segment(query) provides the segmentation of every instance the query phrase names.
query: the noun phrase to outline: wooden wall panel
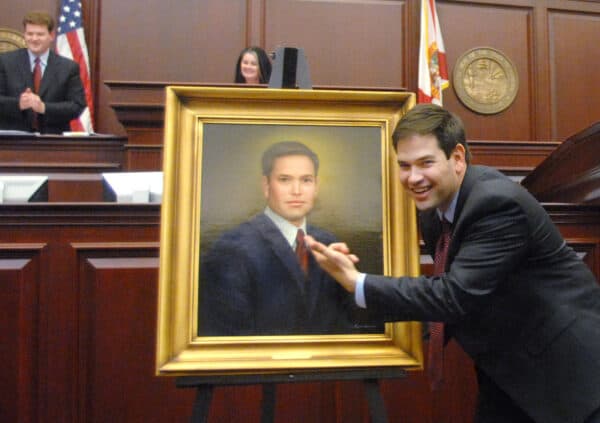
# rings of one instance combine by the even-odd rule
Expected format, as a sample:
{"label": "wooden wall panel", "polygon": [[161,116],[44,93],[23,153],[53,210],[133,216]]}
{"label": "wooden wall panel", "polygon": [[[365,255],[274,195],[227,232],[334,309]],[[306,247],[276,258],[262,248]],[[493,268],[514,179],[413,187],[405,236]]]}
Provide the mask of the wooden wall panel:
{"label": "wooden wall panel", "polygon": [[[121,79],[134,78],[141,81],[222,82],[233,82],[235,63],[240,49],[246,42],[246,0],[209,1],[200,2],[188,0],[172,3],[159,0],[147,0],[143,2],[124,2],[116,0],[103,0],[101,4],[102,20],[102,37],[101,42],[102,70],[109,72],[112,78]],[[226,69],[230,69],[229,76],[224,75]]]}
{"label": "wooden wall panel", "polygon": [[600,64],[600,58],[593,46],[597,45],[600,34],[600,13],[570,13],[558,11],[552,11],[548,16],[549,26],[550,66],[552,105],[552,134],[555,139],[565,139],[596,122],[600,121],[600,96],[598,96],[598,68]]}
{"label": "wooden wall panel", "polygon": [[36,364],[38,353],[38,338],[40,266],[39,254],[44,245],[9,245],[1,244],[0,249],[0,327],[2,338],[0,345],[0,384],[2,391],[0,398],[0,420],[9,422],[32,422],[37,420],[38,412],[38,370]]}
{"label": "wooden wall panel", "polygon": [[[249,41],[247,8],[251,0],[204,1],[200,2],[188,0],[171,3],[160,0],[149,0],[141,2],[125,2],[117,0],[101,0],[101,17],[99,79],[104,80],[171,81],[186,82],[233,82],[236,60],[240,51]],[[103,85],[98,93],[100,110],[105,111],[99,115],[98,124],[102,131],[123,133],[109,107],[109,90]]]}
{"label": "wooden wall panel", "polygon": [[[339,382],[334,382],[296,383],[280,384],[276,386],[276,395],[274,417],[275,422],[296,423],[312,422],[335,423],[367,423],[369,412],[362,383],[357,381],[351,381]],[[262,385],[248,385],[246,386],[221,386],[215,388],[208,420],[211,423],[261,423]]]}
{"label": "wooden wall panel", "polygon": [[158,283],[158,257],[137,256],[150,252],[157,256],[158,250],[146,251],[143,247],[138,251],[135,244],[129,244],[125,252],[121,247],[87,251],[88,247],[79,251],[80,273],[79,308],[80,321],[79,336],[80,342],[79,373],[80,421],[88,421],[124,423],[139,421],[187,421],[191,414],[194,396],[194,391],[185,392],[176,388],[173,378],[157,378],[154,374],[156,331],[156,311]]}
{"label": "wooden wall panel", "polygon": [[162,146],[148,145],[132,145],[127,148],[127,171],[151,171],[162,170]]}
{"label": "wooden wall panel", "polygon": [[530,141],[528,142],[512,141],[468,140],[469,147],[472,155],[472,164],[481,164],[495,167],[507,174],[516,174],[527,175],[561,144],[557,142],[536,142]]}
{"label": "wooden wall panel", "polygon": [[404,87],[406,83],[402,51],[405,43],[406,10],[405,1],[366,0],[347,2],[334,2],[326,0],[309,2],[293,0],[294,1],[266,1],[265,38],[267,48],[274,50],[279,46],[295,46],[303,48],[309,63],[313,85],[369,86]]}
{"label": "wooden wall panel", "polygon": [[600,238],[590,237],[580,239],[576,238],[567,239],[568,244],[573,248],[588,266],[596,275],[600,275]]}
{"label": "wooden wall panel", "polygon": [[[77,417],[80,400],[78,393],[78,338],[80,334],[78,322],[79,293],[78,268],[78,252],[83,248],[78,244],[87,241],[97,243],[103,242],[120,249],[120,254],[125,256],[127,248],[124,242],[134,240],[138,243],[153,241],[154,255],[157,249],[159,205],[87,204],[63,203],[41,204],[4,204],[0,206],[0,260],[30,258],[37,273],[34,277],[23,277],[22,286],[29,286],[30,281],[36,281],[37,294],[26,294],[19,300],[20,324],[19,332],[22,345],[1,343],[2,347],[9,348],[8,357],[17,358],[19,381],[18,392],[22,399],[35,395],[37,400],[28,401],[26,407],[19,403],[11,405],[25,410],[10,408],[6,411],[18,415],[18,420],[6,420],[21,423],[33,421],[67,423],[79,421]],[[11,325],[14,317],[2,314],[0,326]],[[28,414],[37,413],[39,420],[26,419]],[[27,327],[30,320],[39,331]],[[35,346],[27,347],[26,342],[35,342]],[[0,379],[6,374],[0,369]],[[5,298],[15,301],[14,295]],[[0,286],[5,287],[3,277]],[[2,296],[0,302],[6,299]]]}
{"label": "wooden wall panel", "polygon": [[519,80],[519,89],[516,99],[510,107],[501,113],[492,115],[481,115],[464,106],[457,97],[452,86],[443,92],[444,105],[461,116],[466,126],[468,138],[476,140],[494,139],[499,140],[536,140],[535,119],[532,114],[535,97],[531,83],[534,77],[531,73],[533,68],[531,53],[533,48],[532,41],[532,8],[512,6],[504,4],[479,4],[452,2],[438,2],[438,12],[446,49],[449,71],[452,78],[456,63],[462,54],[474,48],[487,47],[499,50],[511,60],[516,67]]}
{"label": "wooden wall panel", "polygon": [[[114,422],[147,421],[164,422],[185,421],[191,413],[194,390],[177,390],[173,379],[154,377],[154,349],[156,320],[159,210],[157,205],[86,204],[50,204],[8,205],[0,206],[0,328],[7,342],[0,343],[0,361],[7,364],[0,371],[0,383],[9,390],[0,399],[0,410],[8,421],[21,423],[35,421],[67,422],[108,421]],[[382,381],[381,386],[390,421],[436,422],[459,423],[470,421],[475,406],[476,384],[470,360],[453,341],[446,350],[445,373],[448,381],[439,397],[432,397],[424,372],[411,372],[407,378]],[[361,382],[328,382],[284,385],[277,389],[276,422],[366,423],[369,417]],[[600,212],[599,207],[553,204],[545,206],[564,236],[596,274],[600,274]],[[210,415],[210,423],[260,422],[260,386],[216,388]]]}
{"label": "wooden wall panel", "polygon": [[2,20],[0,26],[14,29],[19,31],[23,29],[22,22],[23,17],[29,10],[46,10],[51,13],[58,10],[58,2],[55,0],[24,0],[20,1],[6,1],[0,4],[0,16],[2,16]]}
{"label": "wooden wall panel", "polygon": [[600,207],[592,205],[588,206],[580,205],[560,204],[546,204],[545,207],[554,222],[569,245],[575,250],[596,276],[600,284]]}
{"label": "wooden wall panel", "polygon": [[[144,2],[122,2],[115,0],[85,0],[84,17],[89,43],[97,106],[97,132],[125,135],[125,131],[110,108],[111,94],[104,81],[200,83],[228,83],[232,81],[234,64],[240,49],[251,44],[258,44],[270,51],[282,44],[294,44],[306,50],[315,85],[327,86],[404,88],[417,90],[419,27],[419,2],[402,0],[312,0],[206,0],[201,2],[183,1],[171,4],[156,0]],[[437,0],[438,12],[451,72],[458,57],[470,48],[488,46],[502,51],[517,65],[520,83],[517,99],[509,109],[497,115],[480,115],[469,110],[458,101],[452,88],[446,90],[444,104],[464,117],[471,140],[560,141],[600,119],[600,100],[593,93],[597,60],[591,49],[600,35],[600,2],[563,0],[479,0],[475,2],[463,0]],[[58,10],[59,0],[30,0],[22,3],[11,0],[0,3],[1,25],[20,30],[22,14],[31,9]],[[155,140],[143,140],[146,134],[140,133],[139,145],[153,144]]]}

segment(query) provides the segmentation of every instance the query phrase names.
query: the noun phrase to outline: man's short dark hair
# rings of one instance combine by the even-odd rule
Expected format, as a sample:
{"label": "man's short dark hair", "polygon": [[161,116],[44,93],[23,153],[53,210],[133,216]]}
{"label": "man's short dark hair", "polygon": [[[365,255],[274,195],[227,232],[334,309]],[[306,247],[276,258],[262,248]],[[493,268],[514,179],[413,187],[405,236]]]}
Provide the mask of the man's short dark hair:
{"label": "man's short dark hair", "polygon": [[55,27],[55,22],[51,15],[44,11],[32,11],[27,13],[23,19],[23,25],[24,29],[27,24],[46,26],[49,32],[53,31]]}
{"label": "man's short dark hair", "polygon": [[472,158],[466,140],[464,126],[461,119],[456,115],[437,105],[428,103],[416,105],[403,116],[399,122],[392,136],[393,144],[395,151],[400,140],[408,138],[415,135],[434,135],[438,142],[439,147],[443,150],[448,159],[457,144],[462,144],[465,149],[465,159],[468,164]]}
{"label": "man's short dark hair", "polygon": [[274,163],[277,158],[288,156],[299,155],[308,157],[313,163],[315,171],[315,176],[317,175],[319,166],[319,160],[317,154],[305,145],[297,141],[282,141],[272,145],[263,153],[262,160],[262,175],[269,177],[273,169]]}

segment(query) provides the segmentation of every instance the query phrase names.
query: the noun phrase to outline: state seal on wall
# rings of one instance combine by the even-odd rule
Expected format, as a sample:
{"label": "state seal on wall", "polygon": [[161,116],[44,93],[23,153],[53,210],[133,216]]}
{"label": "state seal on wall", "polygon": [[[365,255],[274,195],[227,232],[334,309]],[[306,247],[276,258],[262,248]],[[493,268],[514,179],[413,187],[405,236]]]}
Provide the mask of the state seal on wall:
{"label": "state seal on wall", "polygon": [[12,29],[0,27],[0,53],[14,50],[20,48],[27,47],[22,33]]}
{"label": "state seal on wall", "polygon": [[453,70],[453,86],[458,97],[465,106],[478,113],[487,114],[493,114],[501,112],[510,106],[516,97],[519,84],[516,68],[512,62],[500,51],[489,47],[481,47],[469,50],[459,57]]}

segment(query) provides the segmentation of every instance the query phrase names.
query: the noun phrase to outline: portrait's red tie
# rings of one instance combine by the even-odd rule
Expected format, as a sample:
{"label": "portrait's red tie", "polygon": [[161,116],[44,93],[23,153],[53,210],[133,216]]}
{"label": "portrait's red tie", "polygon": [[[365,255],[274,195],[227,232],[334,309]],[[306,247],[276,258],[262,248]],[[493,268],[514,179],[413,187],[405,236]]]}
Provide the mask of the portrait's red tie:
{"label": "portrait's red tie", "polygon": [[[40,88],[42,76],[40,57],[35,57],[35,63],[33,71],[33,79],[34,93],[38,94]],[[35,112],[33,112],[32,122],[32,126],[34,130],[39,130],[39,123],[38,114]]]}
{"label": "portrait's red tie", "polygon": [[[431,386],[433,390],[439,389],[443,380],[443,372],[444,328],[444,323],[440,322],[429,322],[429,329],[430,335],[429,339],[428,362],[428,371],[430,378]],[[434,275],[440,275],[444,273],[448,251],[448,247],[451,239],[451,226],[449,222],[443,219],[441,223],[442,227],[442,231],[436,245],[434,261]]]}
{"label": "portrait's red tie", "polygon": [[296,237],[296,247],[295,251],[299,261],[300,265],[304,272],[304,273],[308,273],[308,253],[304,238],[304,232],[302,229],[298,229]]}

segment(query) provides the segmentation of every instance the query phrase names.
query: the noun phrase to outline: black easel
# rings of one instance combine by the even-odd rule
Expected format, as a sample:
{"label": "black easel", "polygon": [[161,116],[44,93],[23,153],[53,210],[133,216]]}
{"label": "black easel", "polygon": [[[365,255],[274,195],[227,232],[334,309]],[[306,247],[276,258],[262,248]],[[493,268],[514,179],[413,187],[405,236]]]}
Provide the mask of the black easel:
{"label": "black easel", "polygon": [[406,376],[406,371],[400,368],[371,368],[367,369],[348,369],[337,371],[302,372],[296,373],[248,375],[196,376],[176,377],[176,387],[181,388],[197,388],[197,393],[192,412],[191,423],[207,423],[214,387],[221,386],[229,386],[262,384],[263,391],[261,423],[273,423],[276,398],[276,385],[284,383],[361,380],[363,381],[371,418],[371,423],[387,423],[387,415],[379,387],[379,379],[401,378]]}

